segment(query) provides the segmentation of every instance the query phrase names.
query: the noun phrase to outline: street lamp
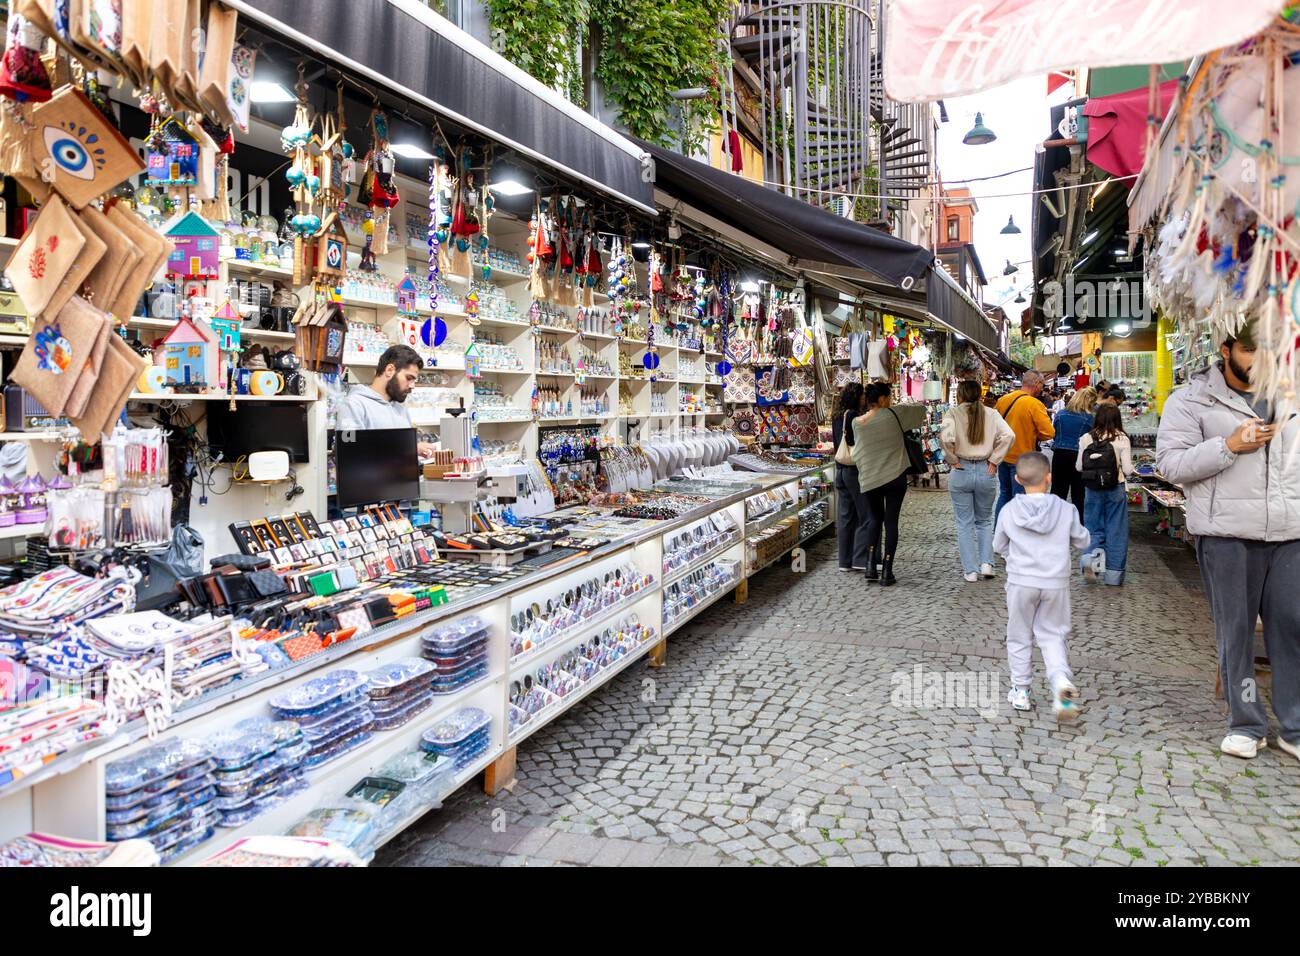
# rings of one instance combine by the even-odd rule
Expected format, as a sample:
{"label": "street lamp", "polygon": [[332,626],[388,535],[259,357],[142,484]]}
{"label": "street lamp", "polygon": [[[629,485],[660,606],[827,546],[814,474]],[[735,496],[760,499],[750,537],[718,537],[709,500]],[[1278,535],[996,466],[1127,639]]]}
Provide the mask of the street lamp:
{"label": "street lamp", "polygon": [[997,138],[995,133],[983,124],[982,112],[977,112],[974,126],[963,138],[963,143],[967,145],[983,145],[993,142]]}
{"label": "street lamp", "polygon": [[1000,231],[1000,234],[1007,235],[1016,234],[1020,234],[1021,230],[1014,222],[1013,216],[1009,215],[1008,222]]}

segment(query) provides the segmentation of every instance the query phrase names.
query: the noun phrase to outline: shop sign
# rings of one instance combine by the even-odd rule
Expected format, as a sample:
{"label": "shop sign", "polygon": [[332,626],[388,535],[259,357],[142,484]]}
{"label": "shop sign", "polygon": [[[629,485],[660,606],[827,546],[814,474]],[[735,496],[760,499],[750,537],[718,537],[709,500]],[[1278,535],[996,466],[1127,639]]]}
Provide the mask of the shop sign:
{"label": "shop sign", "polygon": [[899,102],[915,102],[960,96],[994,88],[1015,79],[1079,66],[1100,67],[1173,62],[1243,41],[1270,25],[1279,8],[1278,0],[1239,0],[1227,5],[1218,0],[1040,0],[1007,0],[994,4],[971,0],[894,0],[888,5],[884,77],[887,95]]}

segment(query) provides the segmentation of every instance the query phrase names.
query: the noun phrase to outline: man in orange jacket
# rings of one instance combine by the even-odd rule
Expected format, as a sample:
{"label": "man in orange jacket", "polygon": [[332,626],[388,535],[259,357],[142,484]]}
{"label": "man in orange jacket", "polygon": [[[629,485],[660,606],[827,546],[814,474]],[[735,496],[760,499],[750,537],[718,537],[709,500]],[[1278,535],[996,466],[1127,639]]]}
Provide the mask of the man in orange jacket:
{"label": "man in orange jacket", "polygon": [[997,402],[996,409],[1015,433],[1015,439],[998,469],[1000,492],[995,509],[994,521],[1014,495],[1023,493],[1023,488],[1014,480],[1016,459],[1022,454],[1037,450],[1039,442],[1054,438],[1054,428],[1044,405],[1039,399],[1044,387],[1044,381],[1040,373],[1030,370],[1023,375],[1020,388],[1004,396]]}

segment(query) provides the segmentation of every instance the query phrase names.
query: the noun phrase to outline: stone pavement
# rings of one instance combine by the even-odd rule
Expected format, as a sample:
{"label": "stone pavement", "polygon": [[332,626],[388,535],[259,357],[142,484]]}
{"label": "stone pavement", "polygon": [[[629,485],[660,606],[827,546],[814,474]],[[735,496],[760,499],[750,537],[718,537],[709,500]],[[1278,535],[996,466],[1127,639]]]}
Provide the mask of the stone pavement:
{"label": "stone pavement", "polygon": [[810,545],[806,574],[780,563],[752,580],[748,604],[720,602],[669,639],[667,666],[657,672],[639,663],[520,745],[516,786],[492,799],[468,785],[382,849],[373,865],[1117,865],[1124,866],[1300,863],[1300,761],[1272,747],[1250,762],[1217,751],[1225,726],[1214,690],[1213,632],[1191,549],[1135,525],[1127,583],[1121,590],[1074,585],[1071,659],[1086,710],[1077,725],[1059,727],[1041,690],[1031,714],[1017,714],[1006,704],[1005,609],[1001,580],[968,585],[960,578],[948,494],[916,490],[905,499],[897,587],[884,590],[836,570],[833,531]]}

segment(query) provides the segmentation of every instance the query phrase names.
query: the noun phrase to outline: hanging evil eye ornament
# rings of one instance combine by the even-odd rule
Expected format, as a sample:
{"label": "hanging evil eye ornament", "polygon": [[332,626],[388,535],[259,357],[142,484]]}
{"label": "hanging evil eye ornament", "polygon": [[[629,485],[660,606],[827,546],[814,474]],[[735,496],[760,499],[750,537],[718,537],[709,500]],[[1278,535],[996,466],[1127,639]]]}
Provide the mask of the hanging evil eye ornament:
{"label": "hanging evil eye ornament", "polygon": [[660,364],[660,359],[656,351],[650,350],[644,355],[642,364],[648,370],[653,371],[659,368]]}
{"label": "hanging evil eye ornament", "polygon": [[445,321],[440,317],[435,317],[425,320],[421,328],[421,340],[426,347],[435,348],[443,344],[447,337],[448,329]]}
{"label": "hanging evil eye ornament", "polygon": [[725,359],[723,359],[716,364],[717,375],[724,378],[732,372],[732,364]]}
{"label": "hanging evil eye ornament", "polygon": [[439,168],[436,162],[429,167],[429,197],[428,201],[429,219],[427,231],[428,259],[428,279],[430,287],[430,310],[436,312],[438,308],[438,300],[440,239],[437,224],[439,209],[439,191],[438,186]]}

